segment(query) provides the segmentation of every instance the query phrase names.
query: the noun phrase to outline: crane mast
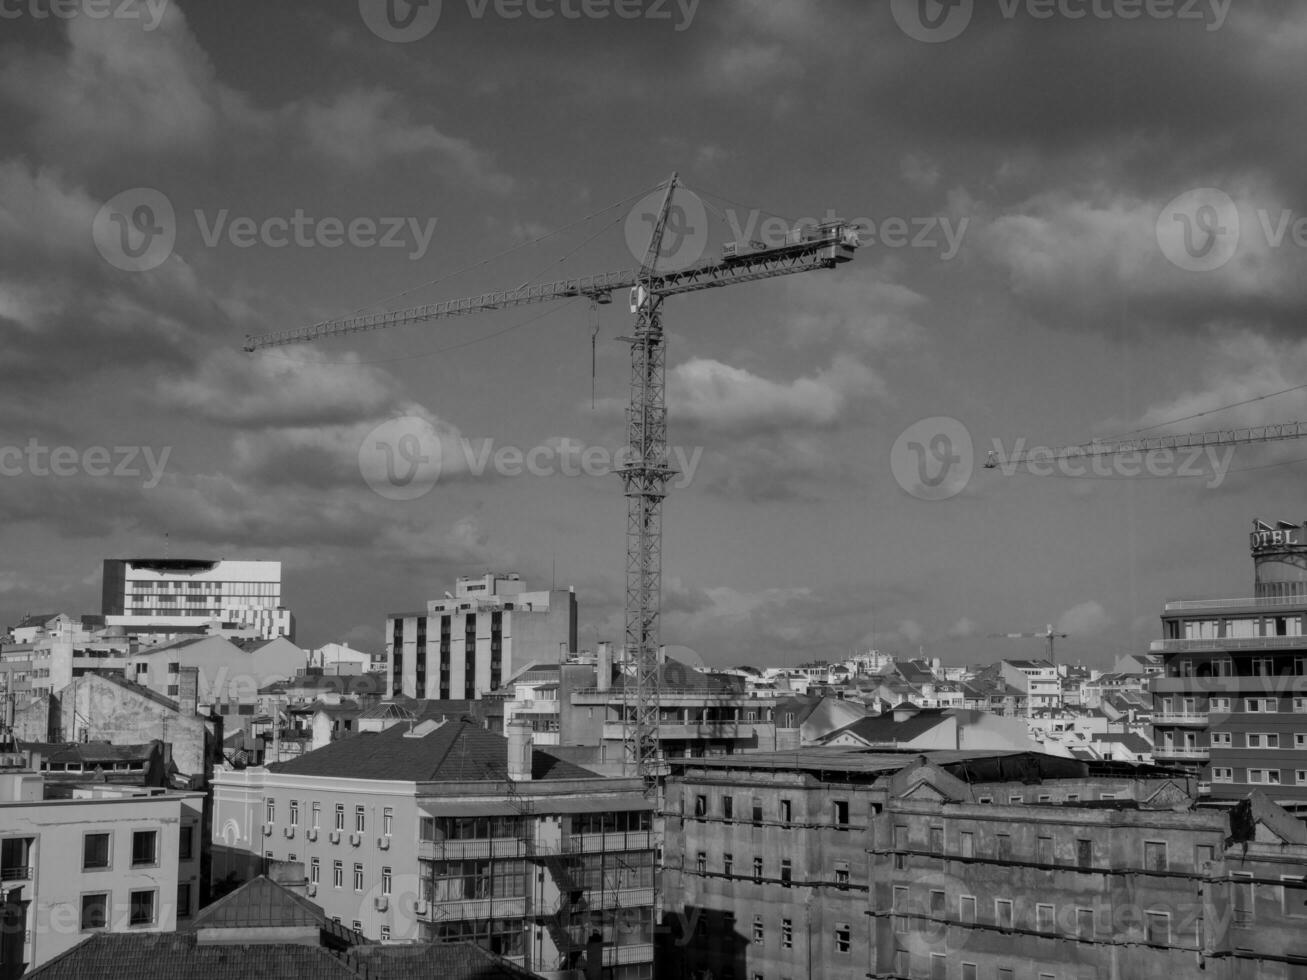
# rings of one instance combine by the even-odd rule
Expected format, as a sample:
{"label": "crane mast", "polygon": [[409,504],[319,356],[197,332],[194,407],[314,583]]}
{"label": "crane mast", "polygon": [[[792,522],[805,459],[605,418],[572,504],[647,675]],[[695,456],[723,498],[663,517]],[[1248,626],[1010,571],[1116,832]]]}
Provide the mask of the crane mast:
{"label": "crane mast", "polygon": [[737,243],[723,250],[722,257],[675,271],[658,271],[656,267],[679,179],[675,173],[669,180],[640,269],[588,275],[494,291],[401,310],[362,314],[324,321],[310,326],[248,337],[243,349],[248,352],[405,325],[581,297],[597,304],[611,304],[613,293],[630,289],[634,336],[623,338],[631,348],[630,399],[627,410],[628,460],[619,471],[628,503],[625,582],[625,643],[630,672],[623,684],[624,760],[653,788],[660,772],[659,737],[660,692],[659,635],[662,551],[662,503],[674,472],[668,461],[666,394],[666,347],[661,317],[662,301],[671,296],[828,268],[850,261],[859,243],[855,229],[842,220],[829,221],[811,228],[795,228],[781,244]]}

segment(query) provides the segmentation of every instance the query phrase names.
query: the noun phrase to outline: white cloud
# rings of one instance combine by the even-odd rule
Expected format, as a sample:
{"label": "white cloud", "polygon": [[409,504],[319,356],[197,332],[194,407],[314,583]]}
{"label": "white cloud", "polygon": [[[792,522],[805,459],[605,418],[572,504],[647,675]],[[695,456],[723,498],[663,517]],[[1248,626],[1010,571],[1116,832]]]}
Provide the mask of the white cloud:
{"label": "white cloud", "polygon": [[1055,627],[1055,632],[1067,633],[1071,638],[1087,636],[1100,633],[1112,624],[1113,620],[1101,603],[1091,600],[1073,606],[1060,616]]}

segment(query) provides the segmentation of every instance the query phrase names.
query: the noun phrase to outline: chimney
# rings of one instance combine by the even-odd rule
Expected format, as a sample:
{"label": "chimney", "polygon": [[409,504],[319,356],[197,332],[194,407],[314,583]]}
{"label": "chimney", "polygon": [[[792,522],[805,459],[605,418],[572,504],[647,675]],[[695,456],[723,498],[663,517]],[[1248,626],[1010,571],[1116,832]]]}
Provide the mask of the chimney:
{"label": "chimney", "polygon": [[185,717],[196,715],[198,702],[198,683],[199,667],[181,667],[179,671],[178,684],[179,693],[177,699],[180,714]]}
{"label": "chimney", "polygon": [[601,692],[606,692],[611,688],[612,670],[612,650],[610,641],[600,641],[597,646],[597,689]]}
{"label": "chimney", "polygon": [[515,718],[507,725],[508,750],[507,767],[509,779],[515,782],[529,781],[532,777],[533,734],[529,723],[519,718]]}

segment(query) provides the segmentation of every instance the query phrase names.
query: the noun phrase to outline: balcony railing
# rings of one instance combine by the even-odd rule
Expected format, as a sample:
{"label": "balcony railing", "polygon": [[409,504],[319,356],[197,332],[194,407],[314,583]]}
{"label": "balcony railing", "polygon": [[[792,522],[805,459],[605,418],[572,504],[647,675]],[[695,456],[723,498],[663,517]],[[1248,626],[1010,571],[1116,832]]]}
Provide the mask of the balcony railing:
{"label": "balcony railing", "polygon": [[0,881],[11,881],[30,880],[32,876],[32,868],[28,866],[10,866],[0,868]]}
{"label": "balcony railing", "polygon": [[1157,758],[1207,759],[1210,755],[1210,748],[1205,746],[1199,747],[1170,747],[1163,745],[1158,745],[1153,748],[1152,754]]}
{"label": "balcony railing", "polygon": [[589,892],[587,900],[589,907],[593,909],[632,909],[642,907],[652,907],[654,903],[654,888],[608,889],[594,889]]}
{"label": "balcony railing", "polygon": [[654,957],[653,944],[633,944],[622,946],[606,946],[603,950],[603,963],[604,967],[611,966],[652,962]]}
{"label": "balcony railing", "polygon": [[[754,720],[737,722],[688,722],[660,721],[658,731],[660,740],[681,739],[728,739],[751,738],[755,733],[755,728],[760,725],[768,725],[772,723]],[[619,722],[605,722],[603,729],[603,737],[607,740],[621,740],[624,736],[624,726]]]}
{"label": "balcony railing", "polygon": [[1169,612],[1216,610],[1243,608],[1301,606],[1307,606],[1307,596],[1272,597],[1259,597],[1168,601],[1164,603],[1164,611]]}
{"label": "balcony railing", "polygon": [[1177,724],[1182,725],[1186,724],[1207,725],[1209,720],[1209,715],[1205,712],[1170,711],[1163,709],[1158,709],[1153,712],[1151,717],[1154,724]]}
{"label": "balcony railing", "polygon": [[422,918],[437,918],[442,921],[496,918],[520,918],[526,915],[526,897],[510,897],[509,898],[464,900],[460,901],[432,900],[427,903],[427,912]]}
{"label": "balcony railing", "polygon": [[650,831],[635,831],[633,832],[616,832],[596,834],[575,834],[565,837],[562,842],[562,851],[572,853],[586,853],[615,852],[625,850],[646,850],[652,847]]}
{"label": "balcony railing", "polygon": [[450,840],[440,841],[420,841],[418,848],[419,857],[428,860],[455,860],[481,858],[511,858],[527,856],[527,845],[525,841],[517,838],[504,838]]}
{"label": "balcony railing", "polygon": [[1278,636],[1205,638],[1173,639],[1153,640],[1150,644],[1150,651],[1156,653],[1215,652],[1231,652],[1285,649],[1289,650],[1300,649],[1307,650],[1307,636]]}

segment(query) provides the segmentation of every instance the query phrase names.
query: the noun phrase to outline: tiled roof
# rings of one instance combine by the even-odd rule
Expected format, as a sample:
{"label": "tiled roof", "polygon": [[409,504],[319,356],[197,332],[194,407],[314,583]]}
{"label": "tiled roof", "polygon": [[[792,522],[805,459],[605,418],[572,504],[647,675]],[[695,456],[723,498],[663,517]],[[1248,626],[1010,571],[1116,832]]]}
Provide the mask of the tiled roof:
{"label": "tiled roof", "polygon": [[86,764],[135,761],[148,759],[153,751],[153,743],[131,744],[111,744],[107,742],[92,741],[67,743],[46,743],[24,742],[23,748],[40,750],[43,761],[49,763],[79,762]]}
{"label": "tiled roof", "polygon": [[852,734],[871,744],[890,743],[909,741],[947,721],[946,709],[914,709],[916,714],[902,721],[896,721],[890,713],[860,719],[831,733],[827,740],[846,733]]}
{"label": "tiled roof", "polygon": [[429,980],[436,977],[446,980],[529,980],[538,976],[470,943],[440,943],[419,945],[385,945],[354,948],[346,957],[347,962],[358,965],[369,980]]}
{"label": "tiled roof", "polygon": [[[165,977],[169,980],[251,980],[274,977],[278,980],[357,980],[362,975],[348,963],[322,947],[286,944],[237,945],[233,944],[200,945],[194,932],[168,933],[99,933],[23,976],[32,980],[94,980]],[[441,980],[455,980],[451,974]]]}
{"label": "tiled roof", "polygon": [[109,672],[95,672],[85,676],[94,676],[99,678],[132,693],[175,711],[179,710],[179,705],[176,700],[168,698],[149,688],[128,680],[117,674]]}
{"label": "tiled roof", "polygon": [[49,621],[57,617],[58,613],[44,613],[40,614],[29,614],[12,629],[23,629],[44,627]]}
{"label": "tiled roof", "polygon": [[[418,782],[504,779],[507,766],[507,738],[486,730],[469,719],[441,723],[427,734],[415,737],[408,736],[409,726],[400,724],[378,733],[364,732],[336,741],[296,759],[269,765],[271,771],[291,774]],[[594,773],[536,749],[533,753],[532,780],[553,779],[600,778]]]}
{"label": "tiled roof", "polygon": [[192,921],[192,927],[197,929],[214,928],[303,927],[324,926],[327,920],[321,909],[306,898],[295,894],[288,889],[260,875],[199,911]]}

